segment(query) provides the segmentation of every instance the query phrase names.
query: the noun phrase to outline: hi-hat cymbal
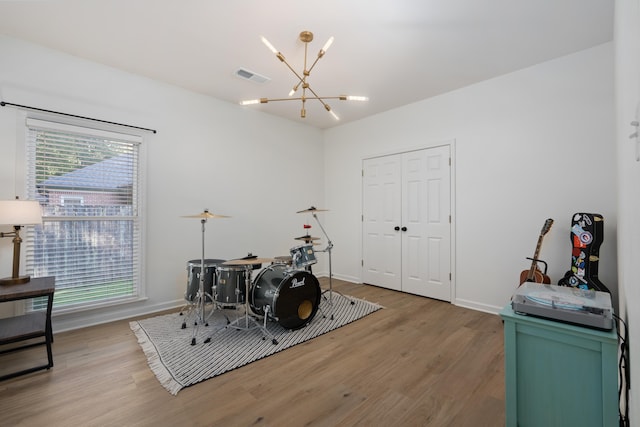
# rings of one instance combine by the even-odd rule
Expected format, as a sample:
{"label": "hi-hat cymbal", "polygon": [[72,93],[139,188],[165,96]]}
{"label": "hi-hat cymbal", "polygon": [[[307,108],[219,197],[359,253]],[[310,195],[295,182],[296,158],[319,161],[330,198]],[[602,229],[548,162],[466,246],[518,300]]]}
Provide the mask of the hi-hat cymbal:
{"label": "hi-hat cymbal", "polygon": [[220,218],[231,218],[228,216],[210,213],[207,209],[204,212],[194,215],[181,216],[184,218],[196,218],[201,219]]}
{"label": "hi-hat cymbal", "polygon": [[321,238],[319,237],[315,237],[307,235],[303,236],[302,236],[294,238],[296,240],[310,241],[314,240],[318,240]]}
{"label": "hi-hat cymbal", "polygon": [[320,209],[313,206],[310,207],[310,208],[303,210],[295,212],[298,213],[306,213],[319,212],[328,211],[328,209]]}
{"label": "hi-hat cymbal", "polygon": [[247,259],[244,259],[230,260],[223,263],[223,265],[249,265],[269,263],[274,261],[274,259],[270,258],[251,258]]}

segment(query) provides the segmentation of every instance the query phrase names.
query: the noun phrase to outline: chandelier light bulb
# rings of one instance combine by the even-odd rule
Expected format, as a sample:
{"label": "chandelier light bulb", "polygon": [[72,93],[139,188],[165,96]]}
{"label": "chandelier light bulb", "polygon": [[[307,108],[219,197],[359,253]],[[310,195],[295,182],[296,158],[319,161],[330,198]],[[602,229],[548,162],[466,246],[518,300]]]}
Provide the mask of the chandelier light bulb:
{"label": "chandelier light bulb", "polygon": [[261,36],[261,39],[264,44],[275,54],[278,54],[278,50],[263,36]]}
{"label": "chandelier light bulb", "polygon": [[258,98],[260,99],[245,100],[240,102],[240,105],[253,105],[261,103],[268,103],[270,99],[266,98]]}
{"label": "chandelier light bulb", "polygon": [[295,85],[289,93],[288,95],[289,97],[293,96],[298,89],[300,84],[301,83],[299,83]]}
{"label": "chandelier light bulb", "polygon": [[326,53],[326,52],[329,48],[333,42],[335,37],[331,36],[322,48],[321,50]]}
{"label": "chandelier light bulb", "polygon": [[347,95],[346,100],[353,101],[368,101],[368,97],[364,96],[348,96]]}

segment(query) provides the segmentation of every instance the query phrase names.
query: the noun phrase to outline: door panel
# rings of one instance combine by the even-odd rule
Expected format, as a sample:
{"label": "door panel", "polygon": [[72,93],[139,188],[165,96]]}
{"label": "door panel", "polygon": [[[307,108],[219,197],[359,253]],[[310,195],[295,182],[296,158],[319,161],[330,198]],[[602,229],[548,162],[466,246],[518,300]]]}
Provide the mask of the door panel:
{"label": "door panel", "polygon": [[451,225],[450,221],[451,189],[450,184],[451,183],[449,157],[450,159],[449,146],[443,146],[428,150],[427,161],[427,204],[428,208],[427,215],[428,257],[428,273],[422,286],[423,295],[442,300],[451,301],[451,282],[450,278],[451,266]]}
{"label": "door panel", "polygon": [[399,226],[401,221],[400,214],[401,206],[400,191],[401,157],[398,155],[366,160],[363,163],[363,282],[400,290],[401,282],[400,273],[401,257],[400,232],[395,230],[395,226]]}

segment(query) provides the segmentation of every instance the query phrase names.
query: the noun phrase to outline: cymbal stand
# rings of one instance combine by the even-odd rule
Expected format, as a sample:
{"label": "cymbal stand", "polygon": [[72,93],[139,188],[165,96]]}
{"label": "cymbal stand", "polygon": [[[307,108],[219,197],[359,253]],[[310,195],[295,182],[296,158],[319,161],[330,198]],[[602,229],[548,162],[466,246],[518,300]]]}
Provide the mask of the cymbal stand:
{"label": "cymbal stand", "polygon": [[[239,330],[243,330],[247,331],[253,329],[260,329],[262,332],[262,339],[264,340],[268,335],[275,346],[278,342],[274,335],[267,330],[266,325],[267,318],[270,308],[269,306],[264,307],[265,312],[264,316],[263,323],[258,322],[254,317],[249,315],[249,294],[252,272],[253,268],[252,265],[245,265],[246,274],[245,275],[245,315],[238,318],[226,326]],[[239,325],[244,317],[244,326]],[[254,324],[250,327],[250,320]],[[211,340],[208,338],[207,342]]]}
{"label": "cymbal stand", "polygon": [[[198,291],[194,300],[196,320],[194,323],[194,327],[192,335],[191,344],[192,346],[196,344],[196,336],[199,325],[199,321],[206,326],[208,326],[208,320],[213,314],[214,307],[210,314],[205,319],[205,309],[206,299],[207,295],[211,299],[213,308],[216,304],[213,304],[214,299],[212,295],[205,293],[204,281],[205,279],[205,224],[208,220],[202,217],[201,222],[202,246],[200,270]],[[216,286],[214,282],[213,286]]]}
{"label": "cymbal stand", "polygon": [[[332,288],[332,252],[333,244],[317,216],[317,213],[314,211],[312,215],[318,224],[322,232],[327,240],[327,247],[324,249],[316,252],[327,252],[329,260],[329,289],[322,292],[324,293],[329,292],[329,304],[331,308],[331,314],[330,319],[333,320],[334,319],[333,310],[333,301],[332,297],[334,292]],[[336,291],[337,293],[346,298],[350,301],[351,305],[355,305],[354,301],[344,296],[341,292]]]}

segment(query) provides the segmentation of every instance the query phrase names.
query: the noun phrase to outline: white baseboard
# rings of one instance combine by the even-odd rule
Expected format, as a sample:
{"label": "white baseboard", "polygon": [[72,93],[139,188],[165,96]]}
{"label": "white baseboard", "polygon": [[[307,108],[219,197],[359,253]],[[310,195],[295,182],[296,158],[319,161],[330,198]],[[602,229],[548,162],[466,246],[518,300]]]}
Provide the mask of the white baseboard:
{"label": "white baseboard", "polygon": [[[358,284],[362,283],[360,279],[361,278],[356,277],[338,274],[333,274],[333,278],[336,279]],[[315,277],[321,277],[328,278],[329,276],[328,272],[314,272]]]}
{"label": "white baseboard", "polygon": [[[92,312],[84,311],[82,312],[54,315],[52,322],[54,333],[58,333],[82,328],[136,317],[145,316],[168,310],[177,309],[185,305],[183,298],[158,304],[141,306],[127,305],[117,308],[112,306],[107,309],[99,310]],[[474,301],[458,298],[452,302],[454,305],[475,310],[497,315],[502,309],[502,307],[479,303]],[[347,275],[334,274],[333,278],[353,283],[360,284],[361,282],[360,278]],[[327,278],[329,272],[313,272],[318,278],[322,277]]]}
{"label": "white baseboard", "polygon": [[112,306],[108,309],[98,310],[91,312],[87,311],[54,315],[52,319],[52,325],[54,333],[58,333],[87,327],[135,317],[150,315],[167,310],[176,309],[182,307],[185,303],[184,298],[155,305],[146,305],[143,307],[136,307],[130,306],[117,309]]}
{"label": "white baseboard", "polygon": [[473,301],[462,299],[456,298],[453,302],[454,305],[475,310],[497,315],[501,311],[503,307],[493,306],[494,305],[483,304]]}

